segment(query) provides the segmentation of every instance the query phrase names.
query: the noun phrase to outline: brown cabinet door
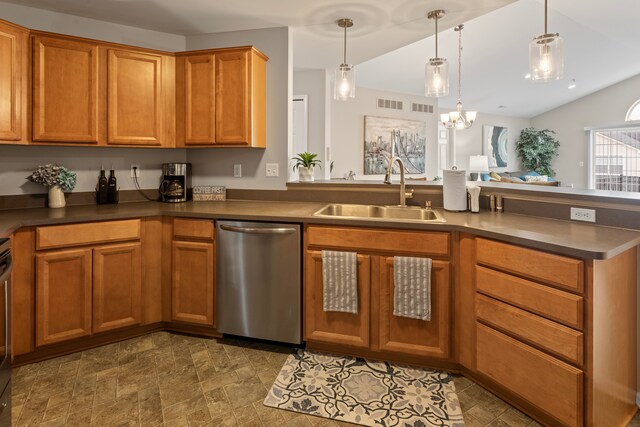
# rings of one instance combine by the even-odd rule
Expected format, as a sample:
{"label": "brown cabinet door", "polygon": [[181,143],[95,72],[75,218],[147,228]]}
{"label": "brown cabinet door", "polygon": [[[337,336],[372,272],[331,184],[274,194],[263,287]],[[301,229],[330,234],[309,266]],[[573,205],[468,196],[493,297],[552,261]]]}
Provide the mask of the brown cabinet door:
{"label": "brown cabinet door", "polygon": [[141,243],[135,243],[125,244],[104,246],[94,248],[93,253],[93,332],[96,333],[133,325],[141,324],[141,294],[142,284]]}
{"label": "brown cabinet door", "polygon": [[174,241],[172,245],[172,320],[214,326],[214,306],[215,302],[214,281],[214,243]]}
{"label": "brown cabinet door", "polygon": [[249,50],[220,53],[215,55],[216,91],[215,89],[216,103],[215,115],[216,119],[216,143],[224,145],[250,145],[250,129],[249,125],[250,119],[250,104],[249,97],[251,92],[249,70],[249,62],[250,54]]}
{"label": "brown cabinet door", "polygon": [[91,335],[91,289],[92,285],[91,256],[91,249],[71,249],[69,250],[45,252],[36,255],[36,345],[41,346],[84,336]]}
{"label": "brown cabinet door", "polygon": [[27,31],[0,22],[0,142],[7,141],[14,143],[23,139],[23,125],[26,120],[24,116],[24,110],[26,103],[26,74],[25,59],[27,47]]}
{"label": "brown cabinet door", "polygon": [[448,358],[450,346],[450,263],[446,261],[433,261],[431,276],[431,320],[427,321],[404,317],[394,316],[394,257],[380,257],[379,280],[379,316],[380,350],[386,352],[401,353],[405,355],[426,356],[440,358]]}
{"label": "brown cabinet door", "polygon": [[163,78],[162,74],[163,56],[131,51],[109,49],[108,54],[108,144],[115,145],[143,145],[158,146],[162,144],[163,116],[163,100],[162,96]]}
{"label": "brown cabinet door", "polygon": [[367,255],[357,255],[358,305],[358,314],[339,312],[325,312],[323,308],[323,290],[322,257],[321,251],[307,251],[305,262],[304,301],[304,315],[305,339],[328,344],[338,344],[361,348],[369,348],[370,342],[370,274],[371,258]]}
{"label": "brown cabinet door", "polygon": [[[215,58],[213,54],[190,56],[184,58],[184,101],[185,117],[184,121],[185,145],[210,145],[215,143]],[[182,104],[177,107],[182,109]]]}
{"label": "brown cabinet door", "polygon": [[33,42],[33,141],[98,143],[98,46],[92,43],[47,37],[34,37]]}

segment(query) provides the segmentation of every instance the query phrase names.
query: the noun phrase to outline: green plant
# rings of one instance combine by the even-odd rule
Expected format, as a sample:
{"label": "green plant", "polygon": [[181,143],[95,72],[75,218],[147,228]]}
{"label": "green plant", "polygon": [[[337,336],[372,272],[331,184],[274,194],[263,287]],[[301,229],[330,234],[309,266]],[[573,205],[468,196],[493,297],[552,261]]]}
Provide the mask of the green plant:
{"label": "green plant", "polygon": [[293,168],[294,172],[298,167],[304,167],[308,168],[316,166],[321,167],[320,165],[321,161],[316,159],[317,154],[313,154],[308,152],[304,152],[302,153],[298,153],[295,157],[291,159],[295,161]]}
{"label": "green plant", "polygon": [[533,128],[524,128],[521,132],[516,144],[516,151],[522,162],[523,168],[533,170],[540,174],[550,176],[554,176],[555,172],[551,167],[552,159],[558,156],[559,141],[553,136],[555,132],[547,129],[541,130],[536,130]]}
{"label": "green plant", "polygon": [[47,187],[51,187],[55,185],[59,185],[63,191],[68,192],[73,190],[76,184],[77,177],[75,172],[70,171],[67,167],[51,164],[44,165],[39,165],[30,176],[27,177],[28,180]]}

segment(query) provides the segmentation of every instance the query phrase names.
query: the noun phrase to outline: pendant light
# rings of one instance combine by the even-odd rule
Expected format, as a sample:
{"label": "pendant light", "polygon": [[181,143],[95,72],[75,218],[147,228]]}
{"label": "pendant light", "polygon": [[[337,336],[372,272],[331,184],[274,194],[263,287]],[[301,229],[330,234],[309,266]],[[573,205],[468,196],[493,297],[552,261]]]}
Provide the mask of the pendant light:
{"label": "pendant light", "polygon": [[438,20],[444,16],[445,12],[444,10],[434,10],[427,13],[427,19],[435,19],[435,57],[429,59],[429,62],[425,66],[425,93],[427,97],[440,97],[448,95],[449,91],[449,73],[447,60],[443,58],[438,57]]}
{"label": "pendant light", "polygon": [[559,80],[563,78],[564,65],[563,60],[563,40],[558,33],[552,34],[548,33],[547,26],[548,17],[547,0],[545,0],[544,7],[545,18],[544,25],[544,34],[534,38],[529,45],[529,59],[531,80],[535,82],[545,82],[555,80]]}
{"label": "pendant light", "polygon": [[458,33],[458,78],[458,101],[456,106],[456,110],[447,114],[441,114],[441,121],[445,128],[450,129],[455,127],[457,129],[466,129],[471,127],[476,118],[477,113],[473,111],[464,112],[462,109],[461,94],[461,59],[462,51],[461,36],[464,25],[460,24],[453,29]]}
{"label": "pendant light", "polygon": [[355,98],[355,71],[354,66],[347,63],[346,59],[347,37],[347,28],[353,27],[353,21],[348,18],[344,18],[337,21],[338,26],[344,29],[344,39],[343,62],[335,71],[334,86],[334,99],[339,100],[347,100]]}

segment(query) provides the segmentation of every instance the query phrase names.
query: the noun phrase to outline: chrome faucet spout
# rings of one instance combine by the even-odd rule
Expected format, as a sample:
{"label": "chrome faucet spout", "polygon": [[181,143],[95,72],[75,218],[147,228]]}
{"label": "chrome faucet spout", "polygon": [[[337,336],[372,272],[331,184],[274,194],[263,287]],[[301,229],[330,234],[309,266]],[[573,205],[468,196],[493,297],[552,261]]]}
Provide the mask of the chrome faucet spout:
{"label": "chrome faucet spout", "polygon": [[405,185],[405,167],[403,161],[398,157],[395,156],[390,159],[388,163],[388,167],[386,171],[384,182],[386,184],[391,184],[391,175],[393,166],[396,161],[399,165],[400,173],[400,206],[406,207],[406,198],[413,198],[413,192],[406,192]]}

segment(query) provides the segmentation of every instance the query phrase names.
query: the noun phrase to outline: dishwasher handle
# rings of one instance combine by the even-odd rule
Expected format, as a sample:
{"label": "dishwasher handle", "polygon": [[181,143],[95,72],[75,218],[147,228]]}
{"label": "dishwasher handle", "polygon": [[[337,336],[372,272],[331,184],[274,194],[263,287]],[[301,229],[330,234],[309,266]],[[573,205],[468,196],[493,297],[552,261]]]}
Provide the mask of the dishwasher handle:
{"label": "dishwasher handle", "polygon": [[224,224],[221,224],[220,227],[222,230],[234,232],[253,234],[276,234],[280,235],[287,234],[291,234],[297,232],[296,228],[285,227],[271,228],[242,227],[233,226]]}

